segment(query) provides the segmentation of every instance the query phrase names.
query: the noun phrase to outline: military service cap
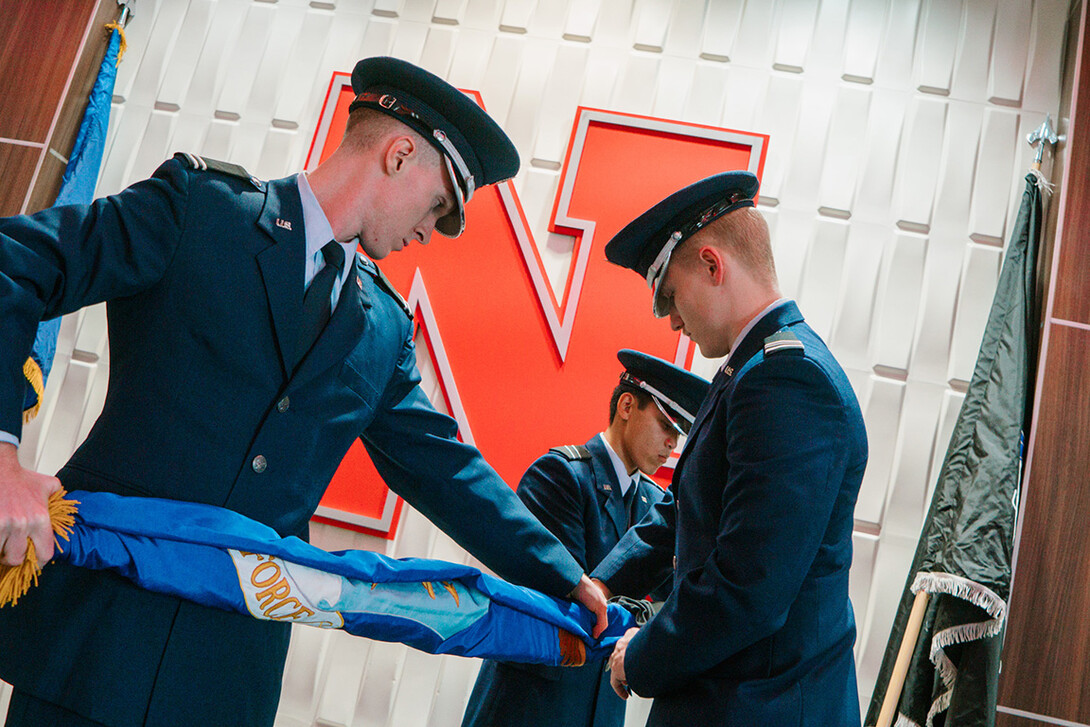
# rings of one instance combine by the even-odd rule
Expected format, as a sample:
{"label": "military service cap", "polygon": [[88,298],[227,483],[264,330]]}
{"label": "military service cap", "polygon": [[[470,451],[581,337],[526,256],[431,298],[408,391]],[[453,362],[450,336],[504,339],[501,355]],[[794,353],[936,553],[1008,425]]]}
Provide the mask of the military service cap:
{"label": "military service cap", "polygon": [[662,318],[668,314],[668,301],[659,297],[659,287],[665,276],[672,253],[679,244],[718,218],[741,207],[752,206],[760,183],[755,175],[746,171],[730,171],[711,176],[686,187],[670,195],[633,220],[611,239],[605,248],[606,257],[611,262],[633,270],[645,278],[652,291],[654,316]]}
{"label": "military service cap", "polygon": [[620,378],[621,383],[647,392],[661,412],[669,419],[679,433],[687,434],[694,421],[697,412],[710,387],[710,383],[701,377],[654,356],[628,349],[623,349],[616,355],[625,369]]}
{"label": "military service cap", "polygon": [[447,237],[456,237],[463,232],[465,225],[464,205],[478,188],[511,178],[517,173],[519,166],[518,154],[512,142],[494,120],[479,106],[462,92],[433,74],[408,62],[390,57],[373,57],[358,61],[352,73],[352,87],[356,96],[349,108],[367,107],[374,108],[404,123],[429,141],[440,153],[455,192],[456,208],[436,222],[436,230]]}

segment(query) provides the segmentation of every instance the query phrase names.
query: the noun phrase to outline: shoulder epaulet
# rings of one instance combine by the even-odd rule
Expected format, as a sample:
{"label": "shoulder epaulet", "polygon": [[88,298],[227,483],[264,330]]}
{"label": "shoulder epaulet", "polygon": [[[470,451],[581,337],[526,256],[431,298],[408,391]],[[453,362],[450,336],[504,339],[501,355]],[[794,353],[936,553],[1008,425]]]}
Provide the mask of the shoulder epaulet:
{"label": "shoulder epaulet", "polygon": [[406,301],[380,269],[375,263],[361,254],[356,254],[356,260],[358,269],[366,272],[373,277],[378,285],[399,304],[401,308],[410,319],[414,318],[412,310]]}
{"label": "shoulder epaulet", "polygon": [[805,350],[803,342],[796,337],[793,333],[786,331],[780,331],[764,339],[764,354],[767,356],[779,352],[789,350],[795,350],[801,353]]}
{"label": "shoulder epaulet", "polygon": [[249,181],[261,189],[261,181],[252,175],[241,165],[208,158],[185,152],[177,152],[174,157],[183,161],[194,171],[212,171],[235,177]]}
{"label": "shoulder epaulet", "polygon": [[570,461],[583,460],[587,460],[591,459],[591,452],[585,445],[563,445],[562,446],[554,447],[549,450],[550,452],[558,455]]}

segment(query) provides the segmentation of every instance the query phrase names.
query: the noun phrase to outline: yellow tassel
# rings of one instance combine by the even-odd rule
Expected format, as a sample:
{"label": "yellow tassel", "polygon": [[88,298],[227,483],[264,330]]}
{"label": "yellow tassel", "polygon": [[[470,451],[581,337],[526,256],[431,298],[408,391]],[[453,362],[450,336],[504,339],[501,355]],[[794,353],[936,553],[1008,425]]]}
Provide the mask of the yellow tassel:
{"label": "yellow tassel", "polygon": [[123,56],[127,49],[127,44],[124,29],[119,23],[110,23],[105,25],[106,30],[111,31],[116,29],[120,35],[120,40],[118,57],[115,65],[119,65]]}
{"label": "yellow tassel", "polygon": [[440,582],[452,596],[454,600],[456,607],[460,607],[459,597],[457,592],[455,588],[451,582],[445,581]]}
{"label": "yellow tassel", "polygon": [[[26,594],[32,586],[36,586],[41,569],[38,564],[34,543],[28,538],[26,555],[23,564],[16,566],[0,565],[0,609],[8,604],[15,605],[20,597]],[[66,492],[62,489],[50,494],[48,508],[56,549],[63,552],[60,540],[68,541],[74,525],[78,501],[65,499]]]}
{"label": "yellow tassel", "polygon": [[42,404],[44,393],[44,378],[40,367],[32,357],[28,357],[25,362],[23,368],[24,376],[35,392],[37,396],[37,401],[33,406],[25,410],[23,414],[23,420],[25,424],[33,419],[38,413]]}

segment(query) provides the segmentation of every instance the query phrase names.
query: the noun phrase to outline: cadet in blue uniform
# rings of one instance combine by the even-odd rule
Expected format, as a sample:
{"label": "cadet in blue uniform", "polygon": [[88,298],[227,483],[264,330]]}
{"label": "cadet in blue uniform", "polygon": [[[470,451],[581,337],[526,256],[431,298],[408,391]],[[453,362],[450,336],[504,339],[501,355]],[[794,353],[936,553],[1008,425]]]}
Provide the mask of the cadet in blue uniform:
{"label": "cadet in blue uniform", "polygon": [[[306,536],[309,519],[344,453],[358,436],[390,487],[503,577],[560,597],[571,593],[597,612],[604,628],[605,601],[557,539],[539,524],[475,449],[457,441],[455,421],[434,411],[418,384],[410,312],[372,262],[415,241],[427,244],[433,229],[454,238],[464,230],[464,205],[476,188],[514,176],[519,164],[514,147],[499,127],[461,92],[410,63],[377,57],[357,63],[352,79],[356,96],[342,145],[311,174],[261,182],[238,167],[182,153],[161,165],[151,178],[95,203],[0,220],[0,441],[0,561],[21,562],[30,536],[42,561],[52,556],[44,499],[57,486],[193,501],[228,507],[289,535]],[[53,564],[18,607],[0,610],[0,677],[15,684],[7,725],[272,725],[290,629],[140,590],[118,576]],[[19,378],[39,321],[101,301],[109,301],[110,384],[102,415],[56,479],[21,469],[16,458],[24,385]],[[371,259],[356,254],[357,241]]]}
{"label": "cadet in blue uniform", "polygon": [[[534,462],[522,477],[516,493],[539,520],[560,539],[584,569],[589,570],[599,563],[631,525],[637,522],[657,503],[671,504],[673,497],[641,473],[658,471],[676,447],[679,436],[687,432],[710,384],[706,380],[656,357],[626,349],[617,353],[624,370],[611,396],[608,428],[582,445],[557,446]],[[620,727],[624,722],[624,701],[614,693],[602,660],[576,668],[550,667],[490,661],[483,663],[461,727]],[[639,598],[652,590],[650,586],[642,591],[623,591],[616,594]]]}
{"label": "cadet in blue uniform", "polygon": [[708,358],[727,357],[698,413],[673,477],[674,504],[658,506],[629,532],[593,572],[611,591],[640,591],[674,567],[673,591],[660,610],[643,628],[629,630],[610,657],[613,684],[620,695],[630,691],[654,699],[648,724],[654,727],[704,725],[799,727],[833,727],[860,723],[853,653],[855,626],[848,593],[853,511],[868,455],[862,415],[849,381],[820,337],[806,324],[795,303],[780,297],[766,222],[753,207],[758,179],[745,171],[712,176],[671,195],[625,227],[606,247],[607,259],[643,275],[651,286],[656,316],[669,316],[672,327],[688,334]]}

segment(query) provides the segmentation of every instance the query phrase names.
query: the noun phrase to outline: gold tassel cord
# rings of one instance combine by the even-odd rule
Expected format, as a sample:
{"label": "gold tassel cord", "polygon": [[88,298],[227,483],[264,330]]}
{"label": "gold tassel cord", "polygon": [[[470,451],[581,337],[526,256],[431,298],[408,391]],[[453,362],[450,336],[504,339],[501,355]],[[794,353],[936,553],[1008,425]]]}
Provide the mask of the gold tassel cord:
{"label": "gold tassel cord", "polygon": [[117,30],[120,35],[120,41],[117,61],[116,64],[119,65],[123,56],[127,49],[127,44],[124,29],[120,23],[110,23],[105,25],[105,29],[108,31]]}
{"label": "gold tassel cord", "polygon": [[[32,586],[36,586],[41,569],[37,562],[36,552],[32,541],[28,540],[27,551],[23,563],[17,566],[0,565],[0,607],[17,604],[19,598],[26,594]],[[48,509],[56,548],[63,552],[60,540],[68,541],[74,525],[78,501],[65,499],[66,492],[62,489],[50,494]]]}
{"label": "gold tassel cord", "polygon": [[42,371],[40,367],[32,357],[28,357],[25,362],[23,368],[23,372],[26,380],[36,393],[37,399],[36,403],[31,407],[25,410],[24,409],[23,418],[24,423],[29,423],[38,413],[42,404],[44,393],[44,379]]}

